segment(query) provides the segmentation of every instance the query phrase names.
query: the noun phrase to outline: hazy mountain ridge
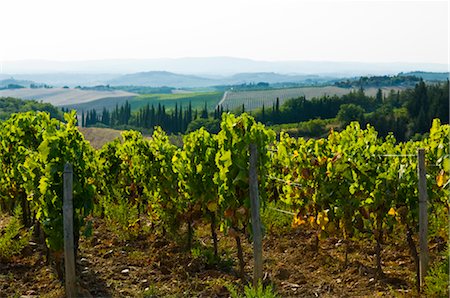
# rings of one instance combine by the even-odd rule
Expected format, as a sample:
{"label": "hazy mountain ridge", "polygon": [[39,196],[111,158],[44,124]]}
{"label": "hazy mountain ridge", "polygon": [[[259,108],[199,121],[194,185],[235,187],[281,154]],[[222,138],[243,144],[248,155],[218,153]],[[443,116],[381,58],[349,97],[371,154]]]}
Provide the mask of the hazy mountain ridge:
{"label": "hazy mountain ridge", "polygon": [[193,88],[198,87],[203,87],[217,85],[217,81],[215,80],[197,76],[193,75],[178,74],[170,72],[164,71],[149,71],[123,75],[115,78],[106,82],[108,84],[116,86],[124,85],[145,86],[156,87],[167,86],[179,88],[185,87],[189,87]]}
{"label": "hazy mountain ridge", "polygon": [[10,78],[6,79],[0,79],[0,88],[6,87],[10,85],[19,85],[24,87],[28,87],[33,84],[37,84],[33,81],[27,80],[18,80],[13,78]]}
{"label": "hazy mountain ridge", "polygon": [[[270,84],[281,83],[298,83],[315,84],[332,83],[333,80],[363,76],[391,75],[402,74],[417,74],[425,79],[448,75],[448,68],[446,64],[414,63],[374,63],[323,61],[260,61],[242,58],[226,57],[191,57],[172,59],[124,59],[77,61],[56,61],[34,60],[10,61],[3,62],[0,75],[0,79],[8,79],[12,77],[17,80],[24,80],[45,83],[56,87],[71,86],[92,86],[109,84],[114,86],[127,85],[156,87],[167,86],[178,88],[185,88],[208,87],[220,85],[232,85],[265,82]],[[429,73],[438,73],[438,76]]]}
{"label": "hazy mountain ridge", "polygon": [[126,74],[147,71],[165,71],[183,74],[206,75],[232,75],[237,73],[272,72],[287,74],[327,74],[333,76],[348,76],[390,74],[420,70],[424,71],[441,72],[448,72],[448,65],[432,63],[378,63],[356,62],[316,61],[261,61],[243,58],[227,57],[188,57],[183,58],[141,59],[116,59],[73,61],[24,60],[16,61],[3,61],[2,66],[3,73],[15,74],[24,73],[32,74],[41,73],[82,73],[86,74],[93,73]]}
{"label": "hazy mountain ridge", "polygon": [[444,81],[449,79],[449,72],[433,72],[415,71],[411,71],[413,72],[401,73],[400,72],[399,76],[413,76],[421,78],[424,80],[433,81]]}

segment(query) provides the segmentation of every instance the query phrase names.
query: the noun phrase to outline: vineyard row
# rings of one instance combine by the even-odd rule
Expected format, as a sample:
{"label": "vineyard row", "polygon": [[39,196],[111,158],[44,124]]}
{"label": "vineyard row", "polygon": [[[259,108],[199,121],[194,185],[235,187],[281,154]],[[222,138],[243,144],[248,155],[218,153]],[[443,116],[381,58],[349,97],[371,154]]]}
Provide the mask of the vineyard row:
{"label": "vineyard row", "polygon": [[381,261],[382,245],[385,237],[398,228],[404,228],[408,245],[415,246],[413,237],[418,229],[419,203],[418,199],[417,148],[425,148],[425,159],[428,166],[427,178],[430,219],[430,230],[436,235],[447,238],[446,226],[449,207],[447,182],[450,168],[449,149],[449,126],[434,120],[430,132],[423,140],[398,143],[391,134],[382,140],[371,125],[363,129],[355,121],[341,132],[333,131],[324,139],[295,139],[282,132],[276,141],[275,133],[246,114],[236,117],[230,114],[223,114],[220,131],[216,136],[200,129],[184,136],[181,149],[171,144],[166,133],[157,127],[149,140],[136,131],[123,132],[122,137],[106,144],[98,151],[94,150],[78,131],[74,113],[65,114],[65,123],[50,118],[46,113],[24,113],[14,115],[0,125],[0,207],[3,212],[12,212],[20,206],[24,226],[38,225],[44,232],[47,246],[57,263],[61,261],[63,246],[63,179],[64,165],[69,162],[73,167],[73,194],[75,250],[81,233],[94,210],[106,217],[110,216],[111,206],[119,204],[137,209],[140,214],[145,214],[155,228],[164,231],[173,231],[187,225],[188,240],[192,242],[194,222],[201,219],[210,223],[215,255],[217,256],[217,228],[235,238],[240,262],[240,273],[244,270],[242,255],[241,238],[253,236],[250,207],[249,146],[253,143],[257,148],[258,187],[261,208],[265,208],[269,202],[281,204],[294,213],[292,226],[308,225],[315,230],[316,243],[329,236],[341,237],[346,244],[355,237],[375,239],[378,272],[382,274]]}

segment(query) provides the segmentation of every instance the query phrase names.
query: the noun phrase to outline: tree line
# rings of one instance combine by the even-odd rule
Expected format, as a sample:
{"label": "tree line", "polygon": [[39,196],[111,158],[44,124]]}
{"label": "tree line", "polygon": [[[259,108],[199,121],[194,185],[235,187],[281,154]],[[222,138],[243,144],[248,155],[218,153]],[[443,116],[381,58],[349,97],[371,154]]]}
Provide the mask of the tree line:
{"label": "tree line", "polygon": [[[413,137],[417,134],[423,134],[430,130],[432,119],[439,118],[444,123],[449,123],[449,81],[439,84],[426,84],[422,79],[412,88],[401,90],[392,90],[385,95],[380,88],[375,96],[367,96],[362,88],[342,96],[332,95],[326,95],[308,100],[304,96],[287,100],[283,103],[277,98],[270,107],[264,106],[260,109],[250,112],[259,121],[268,125],[306,122],[315,119],[335,119],[343,128],[352,121],[358,121],[364,125],[369,123],[375,127],[382,137],[392,132],[399,141],[404,141]],[[169,109],[164,105],[147,105],[140,108],[135,112],[131,112],[131,105],[127,102],[121,106],[116,105],[113,111],[103,110],[101,114],[93,110],[82,112],[81,126],[94,126],[100,124],[115,128],[122,126],[128,126],[146,129],[151,129],[155,126],[160,126],[169,133],[183,133],[194,130],[202,126],[206,127],[210,132],[218,132],[221,114],[229,111],[217,106],[213,111],[208,110],[206,104],[202,110],[193,110],[190,103],[185,109],[182,105],[175,104],[175,108]],[[234,112],[238,114],[247,112],[244,104]],[[324,126],[329,122],[323,121]]]}
{"label": "tree line", "polygon": [[399,141],[407,140],[417,134],[423,134],[430,130],[433,118],[438,118],[444,123],[449,123],[449,81],[439,84],[426,84],[421,80],[415,87],[403,90],[391,90],[388,94],[384,94],[380,88],[375,97],[366,95],[363,88],[341,96],[324,96],[308,100],[304,97],[287,100],[279,108],[279,100],[275,101],[272,108],[267,109],[263,107],[254,113],[255,117],[260,121],[267,124],[279,124],[304,122],[314,119],[327,119],[336,118],[343,128],[352,121],[358,121],[363,124],[371,123],[383,137],[391,131]]}
{"label": "tree line", "polygon": [[151,129],[156,126],[160,126],[166,131],[170,133],[185,133],[188,129],[189,124],[197,120],[212,118],[218,120],[224,111],[221,106],[210,115],[208,111],[206,101],[204,106],[201,110],[193,109],[190,101],[186,108],[181,104],[176,103],[174,108],[170,110],[160,103],[157,106],[148,104],[140,108],[135,112],[131,113],[131,105],[126,101],[122,106],[116,105],[115,109],[111,112],[104,108],[101,114],[94,109],[81,113],[81,126],[86,127],[103,125],[114,128],[126,127],[130,127],[147,129]]}

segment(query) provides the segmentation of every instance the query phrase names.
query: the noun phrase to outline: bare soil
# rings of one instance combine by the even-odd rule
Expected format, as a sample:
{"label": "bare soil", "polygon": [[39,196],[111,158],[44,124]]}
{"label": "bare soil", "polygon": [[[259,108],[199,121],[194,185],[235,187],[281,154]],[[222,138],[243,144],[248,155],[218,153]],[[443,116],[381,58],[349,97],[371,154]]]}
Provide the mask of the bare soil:
{"label": "bare soil", "polygon": [[[201,254],[190,253],[181,239],[177,241],[151,233],[142,233],[130,240],[125,240],[112,230],[105,221],[97,219],[94,223],[94,235],[88,238],[81,238],[77,261],[77,271],[80,297],[230,297],[227,287],[232,286],[241,290],[251,281],[252,271],[252,250],[249,241],[243,240],[246,277],[238,278],[238,263],[234,239],[219,232],[219,252],[223,261],[218,264],[211,263]],[[376,276],[374,243],[359,241],[352,241],[349,246],[348,266],[344,269],[344,243],[333,237],[320,242],[318,252],[314,248],[313,231],[301,228],[268,232],[263,239],[264,269],[264,283],[273,285],[276,292],[282,297],[416,297],[414,266],[407,247],[401,239],[386,239],[382,255],[384,276],[380,278]],[[58,280],[55,267],[46,264],[45,251],[42,245],[31,243],[22,253],[7,263],[0,263],[0,297],[62,297],[64,293],[63,284]],[[201,252],[212,247],[207,223],[199,223],[195,228],[195,246]],[[432,244],[432,255],[436,254],[437,246]],[[227,260],[233,262],[227,265]]]}

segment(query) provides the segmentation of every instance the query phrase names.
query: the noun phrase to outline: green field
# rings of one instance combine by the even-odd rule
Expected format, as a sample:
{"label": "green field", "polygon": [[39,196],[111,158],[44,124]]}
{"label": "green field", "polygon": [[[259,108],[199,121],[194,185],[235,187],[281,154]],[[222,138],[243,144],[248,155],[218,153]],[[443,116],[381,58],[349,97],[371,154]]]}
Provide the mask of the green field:
{"label": "green field", "polygon": [[223,92],[194,92],[192,93],[166,94],[154,94],[142,95],[135,98],[130,102],[132,110],[137,109],[144,106],[148,104],[157,106],[160,103],[166,106],[166,109],[170,109],[174,108],[176,104],[180,105],[181,104],[186,107],[191,103],[193,109],[202,109],[206,103],[209,110],[213,109],[221,99],[223,95]]}
{"label": "green field", "polygon": [[132,110],[136,110],[147,105],[147,104],[156,106],[159,104],[164,105],[168,111],[174,108],[176,104],[181,105],[185,108],[187,108],[190,102],[193,109],[202,109],[206,102],[209,110],[213,109],[221,99],[223,95],[223,92],[193,92],[191,93],[165,94],[148,94],[131,97],[113,98],[106,98],[84,103],[64,106],[68,108],[78,110],[88,110],[95,109],[99,111],[103,109],[104,107],[110,110],[114,109],[116,105],[122,105],[127,101],[130,103]]}

